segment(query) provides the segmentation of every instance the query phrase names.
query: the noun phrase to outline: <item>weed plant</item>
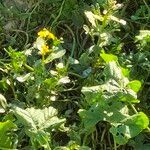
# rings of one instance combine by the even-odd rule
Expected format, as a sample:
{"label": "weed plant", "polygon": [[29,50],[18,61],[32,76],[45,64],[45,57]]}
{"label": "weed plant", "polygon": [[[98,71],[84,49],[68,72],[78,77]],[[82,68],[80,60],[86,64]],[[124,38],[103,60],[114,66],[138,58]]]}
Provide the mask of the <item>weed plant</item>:
{"label": "weed plant", "polygon": [[128,0],[45,0],[1,0],[0,3],[0,150],[67,150],[150,150],[150,131],[149,127],[150,109],[149,99],[150,89],[150,22],[150,4],[148,0],[133,1]]}

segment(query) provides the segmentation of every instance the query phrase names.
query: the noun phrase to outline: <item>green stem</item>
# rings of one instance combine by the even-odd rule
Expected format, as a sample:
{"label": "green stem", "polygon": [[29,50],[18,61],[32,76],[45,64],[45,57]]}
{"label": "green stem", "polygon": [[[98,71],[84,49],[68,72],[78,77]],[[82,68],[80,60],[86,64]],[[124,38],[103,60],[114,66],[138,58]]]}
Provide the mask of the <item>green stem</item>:
{"label": "green stem", "polygon": [[51,26],[52,29],[54,25],[58,20],[62,13],[63,8],[65,1],[65,0],[62,2],[62,4],[60,8],[59,14],[58,15],[52,23]]}
{"label": "green stem", "polygon": [[75,49],[76,42],[75,35],[72,30],[69,26],[65,24],[65,27],[69,30],[71,34],[73,39],[73,43],[71,51],[71,53],[70,57],[74,57],[73,56]]}
{"label": "green stem", "polygon": [[139,113],[138,112],[134,106],[135,105],[130,104],[130,106],[135,114]]}
{"label": "green stem", "polygon": [[42,63],[44,66],[44,62],[45,58],[44,55],[42,55]]}
{"label": "green stem", "polygon": [[29,37],[27,33],[28,32],[26,32],[22,30],[14,30],[16,29],[12,30],[13,31],[19,33],[17,32],[23,33],[26,37],[26,41],[24,45],[25,48],[26,46],[27,45],[29,41]]}
{"label": "green stem", "polygon": [[40,4],[42,1],[43,0],[38,1],[35,5],[35,6],[32,11],[31,11],[27,21],[26,33],[28,31],[30,23],[31,17],[33,13]]}
{"label": "green stem", "polygon": [[115,139],[114,140],[114,150],[117,150],[117,147]]}
{"label": "green stem", "polygon": [[33,72],[35,70],[33,68],[26,64],[24,64],[24,67],[29,71]]}
{"label": "green stem", "polygon": [[82,76],[72,72],[68,72],[68,74],[75,76],[82,79],[84,78]]}
{"label": "green stem", "polygon": [[102,133],[101,139],[101,143],[103,141],[106,130],[106,129],[105,127]]}

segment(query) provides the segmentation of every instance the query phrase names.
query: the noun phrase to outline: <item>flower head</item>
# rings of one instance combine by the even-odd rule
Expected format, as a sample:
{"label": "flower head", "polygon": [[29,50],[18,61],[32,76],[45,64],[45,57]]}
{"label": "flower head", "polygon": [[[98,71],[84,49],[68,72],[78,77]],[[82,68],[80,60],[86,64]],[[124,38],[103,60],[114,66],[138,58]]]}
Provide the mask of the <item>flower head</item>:
{"label": "flower head", "polygon": [[45,28],[44,29],[38,32],[38,36],[42,38],[45,38],[54,40],[55,38],[54,34],[49,31]]}
{"label": "flower head", "polygon": [[49,47],[47,45],[43,45],[41,51],[39,52],[43,55],[46,55],[49,51]]}

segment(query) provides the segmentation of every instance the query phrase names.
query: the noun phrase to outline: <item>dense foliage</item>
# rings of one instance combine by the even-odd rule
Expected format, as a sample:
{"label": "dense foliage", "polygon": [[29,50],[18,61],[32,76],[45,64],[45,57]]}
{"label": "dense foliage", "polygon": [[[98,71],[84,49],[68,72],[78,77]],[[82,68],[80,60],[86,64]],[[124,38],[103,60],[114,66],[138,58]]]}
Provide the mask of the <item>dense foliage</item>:
{"label": "dense foliage", "polygon": [[0,5],[0,149],[5,150],[36,150],[40,149],[49,150],[150,150],[150,131],[149,127],[150,109],[149,99],[150,89],[150,6],[149,0],[88,0],[1,0]]}

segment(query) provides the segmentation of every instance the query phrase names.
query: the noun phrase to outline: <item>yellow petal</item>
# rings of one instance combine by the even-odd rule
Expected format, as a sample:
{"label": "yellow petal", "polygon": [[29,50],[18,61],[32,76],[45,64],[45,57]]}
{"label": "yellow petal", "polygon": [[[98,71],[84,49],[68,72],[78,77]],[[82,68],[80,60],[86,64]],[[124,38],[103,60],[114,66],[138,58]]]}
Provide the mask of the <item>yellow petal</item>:
{"label": "yellow petal", "polygon": [[44,55],[49,52],[49,47],[47,45],[43,45],[41,50],[41,54]]}

